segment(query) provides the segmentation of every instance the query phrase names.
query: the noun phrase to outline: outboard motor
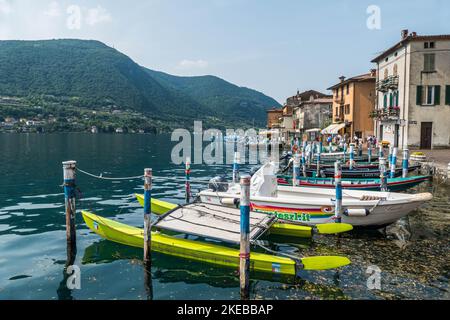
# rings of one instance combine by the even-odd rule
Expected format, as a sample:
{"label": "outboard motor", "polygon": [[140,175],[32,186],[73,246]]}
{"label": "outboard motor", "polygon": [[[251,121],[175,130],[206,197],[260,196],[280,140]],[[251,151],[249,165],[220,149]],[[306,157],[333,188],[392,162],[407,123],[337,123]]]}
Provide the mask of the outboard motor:
{"label": "outboard motor", "polygon": [[228,184],[225,177],[218,176],[211,179],[208,184],[208,189],[210,189],[214,192],[224,192],[228,191]]}

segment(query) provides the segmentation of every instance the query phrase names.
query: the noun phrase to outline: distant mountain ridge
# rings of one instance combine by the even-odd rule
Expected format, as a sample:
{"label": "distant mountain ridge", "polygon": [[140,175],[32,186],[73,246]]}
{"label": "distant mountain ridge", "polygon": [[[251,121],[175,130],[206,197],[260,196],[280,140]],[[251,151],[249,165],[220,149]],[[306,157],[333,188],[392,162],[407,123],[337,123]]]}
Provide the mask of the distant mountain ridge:
{"label": "distant mountain ridge", "polygon": [[249,124],[264,125],[266,117],[266,110],[279,104],[273,99],[255,90],[239,87],[215,76],[183,77],[173,76],[162,72],[150,70],[140,66],[127,56],[112,48],[98,41],[88,40],[45,40],[41,41],[0,41],[0,96],[30,96],[47,95],[66,98],[74,105],[84,107],[115,105],[120,109],[131,109],[153,116],[172,120],[205,119],[217,118],[230,124],[238,120]]}

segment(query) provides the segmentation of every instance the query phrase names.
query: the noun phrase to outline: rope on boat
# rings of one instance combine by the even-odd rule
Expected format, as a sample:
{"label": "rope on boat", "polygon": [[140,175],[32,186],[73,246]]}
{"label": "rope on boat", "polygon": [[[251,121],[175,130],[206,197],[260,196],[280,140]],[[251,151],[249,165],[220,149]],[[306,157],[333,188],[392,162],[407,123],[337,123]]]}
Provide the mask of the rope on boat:
{"label": "rope on boat", "polygon": [[132,180],[141,179],[145,176],[142,175],[140,176],[126,177],[104,177],[101,175],[96,175],[85,171],[79,168],[76,169],[76,170],[86,175],[97,179],[104,180],[112,181],[125,180]]}

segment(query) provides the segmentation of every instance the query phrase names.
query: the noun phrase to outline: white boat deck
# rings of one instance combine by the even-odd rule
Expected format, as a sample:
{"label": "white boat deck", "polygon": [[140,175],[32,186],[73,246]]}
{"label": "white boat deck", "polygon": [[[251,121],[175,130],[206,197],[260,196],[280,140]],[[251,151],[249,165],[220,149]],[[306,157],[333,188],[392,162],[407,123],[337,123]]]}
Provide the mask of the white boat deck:
{"label": "white boat deck", "polygon": [[[157,228],[194,235],[223,241],[231,243],[240,243],[240,210],[221,206],[201,203],[197,203],[184,206],[176,209],[154,225]],[[275,220],[275,217],[260,213],[250,212],[250,241],[258,239],[261,235],[268,230]]]}

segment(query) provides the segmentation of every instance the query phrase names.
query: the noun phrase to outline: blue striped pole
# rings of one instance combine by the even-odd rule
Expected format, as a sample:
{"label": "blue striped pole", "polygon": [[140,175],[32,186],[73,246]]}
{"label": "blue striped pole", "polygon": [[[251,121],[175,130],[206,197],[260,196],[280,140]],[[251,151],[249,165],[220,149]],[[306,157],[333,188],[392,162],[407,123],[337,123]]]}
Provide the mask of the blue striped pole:
{"label": "blue striped pole", "polygon": [[335,222],[337,223],[341,223],[342,211],[342,169],[340,161],[336,161],[335,166],[335,174],[334,178],[335,182],[335,191],[336,195],[335,210]]}
{"label": "blue striped pole", "polygon": [[384,152],[382,144],[379,144],[378,149],[379,147],[379,158],[383,158],[384,156]]}
{"label": "blue striped pole", "polygon": [[240,244],[240,286],[241,298],[248,299],[249,291],[249,282],[250,260],[250,243],[249,239],[250,227],[250,188],[251,176],[245,176],[240,179],[241,188],[240,211],[240,231],[241,235]]}
{"label": "blue striped pole", "polygon": [[392,161],[393,147],[391,146],[389,146],[389,155],[388,159],[389,163],[389,166],[391,166]]}
{"label": "blue striped pole", "polygon": [[363,153],[363,144],[361,141],[358,146],[358,153],[359,157],[362,157]]}
{"label": "blue striped pole", "polygon": [[369,165],[372,161],[372,145],[373,144],[369,143],[368,150],[368,159]]}
{"label": "blue striped pole", "polygon": [[352,146],[354,145],[350,146],[350,167],[349,165],[350,170],[353,170],[354,166],[354,146]]}
{"label": "blue striped pole", "polygon": [[300,158],[299,154],[295,154],[294,156],[293,169],[293,185],[294,187],[299,185],[300,181],[300,175],[301,177],[300,168]]}
{"label": "blue striped pole", "polygon": [[348,148],[348,147],[347,143],[344,143],[344,156],[343,160],[344,158],[344,164],[346,160],[346,156]]}
{"label": "blue striped pole", "polygon": [[320,177],[320,171],[321,155],[321,150],[319,149],[317,156],[317,166],[316,170],[317,168],[316,176],[319,177]]}
{"label": "blue striped pole", "polygon": [[387,183],[386,164],[386,159],[383,157],[381,157],[380,159],[379,157],[380,175],[380,188],[383,192],[387,191]]}
{"label": "blue striped pole", "polygon": [[393,148],[392,158],[390,166],[390,178],[395,178],[396,170],[397,156],[398,152],[398,148],[394,147],[396,148]]}
{"label": "blue striped pole", "polygon": [[144,172],[144,264],[151,264],[151,202],[152,180],[152,169],[145,169]]}
{"label": "blue striped pole", "polygon": [[186,204],[190,204],[191,192],[190,178],[191,172],[191,158],[189,157],[186,158],[185,169],[185,200]]}
{"label": "blue striped pole", "polygon": [[235,152],[234,156],[233,169],[233,183],[237,184],[238,182],[239,184],[240,176],[239,178],[240,170],[240,154],[239,152]]}
{"label": "blue striped pole", "polygon": [[404,149],[403,152],[402,170],[402,177],[405,178],[408,176],[409,170],[409,151],[408,149]]}
{"label": "blue striped pole", "polygon": [[68,253],[71,252],[76,251],[76,227],[75,223],[76,207],[76,196],[75,191],[76,183],[75,185],[76,177],[76,161],[68,161],[62,163],[63,167],[65,204],[66,222],[66,234]]}
{"label": "blue striped pole", "polygon": [[306,177],[306,163],[305,152],[304,150],[302,151],[301,160],[302,168],[303,176]]}

